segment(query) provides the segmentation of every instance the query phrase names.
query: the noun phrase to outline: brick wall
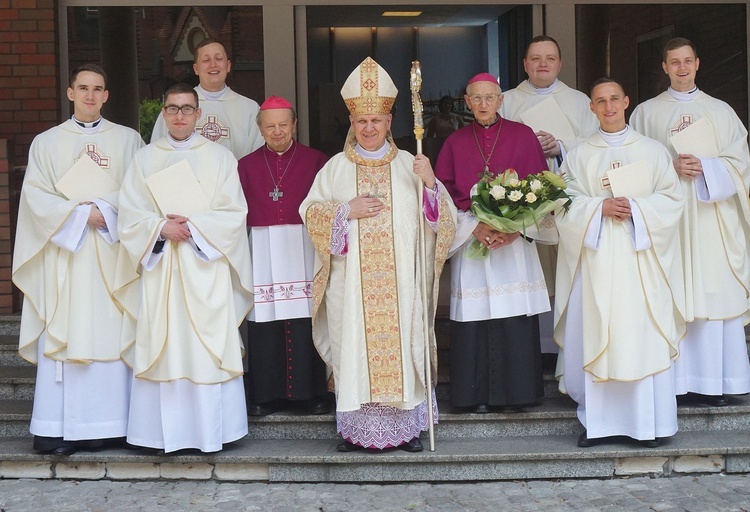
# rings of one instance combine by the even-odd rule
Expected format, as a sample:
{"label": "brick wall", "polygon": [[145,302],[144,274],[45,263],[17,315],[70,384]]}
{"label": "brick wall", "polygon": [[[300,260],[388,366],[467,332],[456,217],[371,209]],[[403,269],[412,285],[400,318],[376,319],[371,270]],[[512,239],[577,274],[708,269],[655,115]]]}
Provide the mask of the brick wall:
{"label": "brick wall", "polygon": [[0,0],[0,76],[4,78],[0,82],[0,139],[13,139],[15,165],[22,165],[26,163],[30,143],[35,135],[59,123],[60,100],[58,90],[58,76],[56,4],[55,0]]}
{"label": "brick wall", "polygon": [[[18,181],[10,179],[13,167],[26,165],[31,140],[39,133],[59,123],[60,106],[57,49],[57,13],[55,0],[0,0],[0,87],[0,314],[8,314],[14,311],[13,290],[11,282],[11,257],[12,253],[11,226],[17,214],[11,210],[17,206],[15,201],[9,201],[18,194],[8,183]],[[17,293],[15,309],[20,309]]]}

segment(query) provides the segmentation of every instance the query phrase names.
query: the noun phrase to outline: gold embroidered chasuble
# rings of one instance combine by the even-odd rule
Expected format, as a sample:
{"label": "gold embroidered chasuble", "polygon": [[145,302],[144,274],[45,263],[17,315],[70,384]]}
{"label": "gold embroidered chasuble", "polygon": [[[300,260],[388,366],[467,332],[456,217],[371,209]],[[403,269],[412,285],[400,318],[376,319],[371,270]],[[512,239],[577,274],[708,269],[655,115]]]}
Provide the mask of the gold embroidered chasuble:
{"label": "gold embroidered chasuble", "polygon": [[[424,347],[420,290],[421,268],[425,266],[427,281],[430,343],[433,373],[437,363],[433,325],[439,276],[455,231],[455,209],[446,191],[442,190],[439,205],[438,234],[426,227],[427,265],[419,259],[419,217],[422,213],[420,190],[421,183],[412,170],[413,156],[397,149],[389,137],[390,149],[381,160],[366,160],[355,152],[355,138],[350,134],[344,152],[334,157],[320,172],[300,210],[316,249],[319,259],[314,284],[313,337],[319,352],[333,372],[339,411],[356,410],[364,403],[377,402],[410,410],[424,400]],[[348,252],[345,256],[331,254],[331,240],[336,210],[342,204],[361,194],[376,196],[386,205],[380,214],[371,218],[349,221]]]}

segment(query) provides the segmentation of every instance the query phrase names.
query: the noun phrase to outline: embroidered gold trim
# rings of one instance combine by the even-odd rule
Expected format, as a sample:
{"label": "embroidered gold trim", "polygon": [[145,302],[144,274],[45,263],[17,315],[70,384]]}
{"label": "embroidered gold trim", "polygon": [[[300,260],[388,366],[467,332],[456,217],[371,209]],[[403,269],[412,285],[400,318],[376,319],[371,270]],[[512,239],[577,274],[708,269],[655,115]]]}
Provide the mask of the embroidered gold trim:
{"label": "embroidered gold trim", "polygon": [[357,190],[359,195],[376,190],[380,191],[379,198],[386,206],[376,217],[358,219],[358,233],[362,298],[365,328],[365,339],[368,362],[371,402],[399,402],[403,400],[402,336],[400,330],[400,324],[393,227],[393,212],[390,163],[376,166],[368,165],[365,171],[362,165],[357,164]]}

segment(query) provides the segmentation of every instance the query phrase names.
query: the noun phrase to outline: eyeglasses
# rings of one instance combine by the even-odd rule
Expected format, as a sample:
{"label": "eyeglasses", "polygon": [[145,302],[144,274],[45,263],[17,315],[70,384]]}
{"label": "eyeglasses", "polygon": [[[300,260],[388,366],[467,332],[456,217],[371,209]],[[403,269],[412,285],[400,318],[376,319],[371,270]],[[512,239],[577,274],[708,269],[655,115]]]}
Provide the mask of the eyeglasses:
{"label": "eyeglasses", "polygon": [[488,103],[492,103],[496,101],[499,97],[499,95],[493,94],[488,94],[486,95],[473,95],[469,97],[471,103],[476,104],[481,104],[483,101]]}
{"label": "eyeglasses", "polygon": [[184,105],[180,107],[172,105],[165,107],[164,108],[165,113],[169,115],[177,115],[180,111],[184,116],[189,116],[193,114],[198,108],[190,105]]}

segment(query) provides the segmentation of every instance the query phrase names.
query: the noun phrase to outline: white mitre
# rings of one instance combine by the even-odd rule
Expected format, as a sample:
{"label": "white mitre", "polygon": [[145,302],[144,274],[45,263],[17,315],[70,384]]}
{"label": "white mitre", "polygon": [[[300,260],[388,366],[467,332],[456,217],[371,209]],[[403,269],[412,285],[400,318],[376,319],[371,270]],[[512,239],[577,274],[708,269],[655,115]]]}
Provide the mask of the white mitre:
{"label": "white mitre", "polygon": [[341,90],[341,94],[351,115],[385,114],[389,114],[395,101],[398,91],[393,81],[386,71],[371,58],[367,57],[349,76]]}

